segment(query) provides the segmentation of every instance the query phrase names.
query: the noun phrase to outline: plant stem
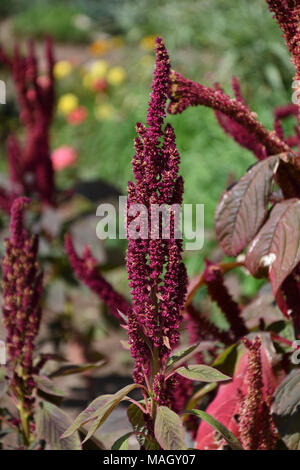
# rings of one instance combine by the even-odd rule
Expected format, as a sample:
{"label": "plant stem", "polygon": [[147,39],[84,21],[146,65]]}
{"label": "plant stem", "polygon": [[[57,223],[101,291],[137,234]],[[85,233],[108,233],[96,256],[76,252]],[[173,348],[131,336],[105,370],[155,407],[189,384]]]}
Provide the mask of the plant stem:
{"label": "plant stem", "polygon": [[19,405],[18,405],[21,422],[24,447],[27,448],[29,445],[31,440],[30,433],[30,427],[29,422],[30,414],[25,410],[23,401],[21,398],[19,401]]}

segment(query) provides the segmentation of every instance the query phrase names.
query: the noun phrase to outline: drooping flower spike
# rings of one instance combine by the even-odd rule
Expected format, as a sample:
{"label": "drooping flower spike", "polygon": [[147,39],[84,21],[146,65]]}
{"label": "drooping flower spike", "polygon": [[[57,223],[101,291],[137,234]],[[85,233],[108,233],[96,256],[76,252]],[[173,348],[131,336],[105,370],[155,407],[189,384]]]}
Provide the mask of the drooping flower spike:
{"label": "drooping flower spike", "polygon": [[88,247],[85,248],[83,255],[79,257],[76,252],[70,235],[67,233],[65,240],[65,250],[69,258],[70,263],[77,277],[103,300],[108,307],[110,311],[119,321],[124,322],[124,319],[122,315],[127,315],[130,308],[129,303],[125,300],[123,296],[116,292],[106,279],[102,275],[99,269],[97,260],[93,256]]}

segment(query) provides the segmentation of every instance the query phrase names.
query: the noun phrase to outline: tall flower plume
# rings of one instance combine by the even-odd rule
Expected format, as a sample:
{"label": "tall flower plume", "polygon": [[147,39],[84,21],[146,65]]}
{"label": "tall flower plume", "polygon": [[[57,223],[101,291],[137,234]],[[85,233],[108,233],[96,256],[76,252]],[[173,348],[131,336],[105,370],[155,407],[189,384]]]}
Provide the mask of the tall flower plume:
{"label": "tall flower plume", "polygon": [[[155,367],[151,375],[156,374],[165,363],[170,352],[178,343],[179,337],[178,329],[182,319],[182,310],[186,293],[186,272],[181,258],[183,241],[175,236],[178,227],[174,212],[170,209],[170,237],[163,238],[163,220],[154,214],[153,204],[172,206],[174,203],[180,206],[182,202],[183,184],[182,178],[178,175],[180,158],[176,148],[174,131],[170,123],[163,127],[168,90],[170,86],[170,65],[169,58],[162,39],[156,38],[156,64],[147,117],[147,128],[138,122],[137,127],[138,136],[135,140],[135,154],[132,161],[135,182],[129,182],[128,187],[127,228],[128,245],[127,260],[127,267],[132,297],[132,309],[129,316],[129,334],[132,354],[136,361],[135,379],[140,382],[144,382],[144,373],[149,367],[149,356],[153,354]],[[133,234],[131,225],[138,209],[141,217],[143,211],[140,205],[146,208],[147,215],[139,218],[140,222],[136,229],[138,235]],[[158,376],[156,380],[157,390],[161,390],[160,383],[162,378]],[[150,233],[144,237],[145,231]]]}
{"label": "tall flower plume", "polygon": [[23,215],[25,207],[29,203],[29,199],[22,197],[15,199],[11,209],[10,238],[5,240],[5,254],[2,260],[3,280],[2,284],[3,290],[3,313],[4,323],[7,333],[6,341],[10,368],[13,374],[12,383],[12,389],[28,416],[34,399],[33,395],[34,383],[33,377],[34,371],[33,361],[34,341],[38,333],[41,317],[41,309],[40,302],[42,290],[42,274],[37,263],[38,237],[26,231],[23,222]]}
{"label": "tall flower plume", "polygon": [[[9,136],[6,147],[9,171],[11,182],[11,190],[6,194],[7,200],[12,202],[7,205],[9,209],[15,197],[26,194],[37,193],[43,203],[54,204],[54,173],[50,157],[49,140],[49,131],[53,115],[55,98],[53,69],[54,63],[51,40],[47,38],[45,52],[47,68],[46,75],[38,76],[38,66],[33,44],[29,41],[27,55],[21,56],[19,47],[15,46],[13,57],[8,56],[0,46],[0,61],[10,70],[17,95],[20,112],[20,120],[24,127],[25,133],[25,141],[22,147],[14,135]],[[2,209],[7,210],[4,204]]]}

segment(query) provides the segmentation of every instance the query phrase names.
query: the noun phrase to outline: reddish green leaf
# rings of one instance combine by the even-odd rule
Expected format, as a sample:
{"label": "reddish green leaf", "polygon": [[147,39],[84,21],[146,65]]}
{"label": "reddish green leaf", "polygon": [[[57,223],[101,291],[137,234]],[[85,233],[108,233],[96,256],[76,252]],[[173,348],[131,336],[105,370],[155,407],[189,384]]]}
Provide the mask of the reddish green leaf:
{"label": "reddish green leaf", "polygon": [[64,397],[64,392],[60,390],[56,387],[55,383],[46,376],[38,375],[34,375],[33,377],[35,381],[37,388],[43,392],[48,395],[59,397]]}
{"label": "reddish green leaf", "polygon": [[70,436],[77,430],[86,423],[92,419],[96,419],[93,417],[97,411],[102,408],[105,404],[109,402],[113,396],[112,394],[108,394],[98,397],[92,401],[88,407],[80,413],[72,424],[68,428],[61,437],[64,439]]}
{"label": "reddish green leaf", "polygon": [[257,277],[263,277],[269,273],[273,291],[275,296],[282,283],[300,261],[300,200],[296,199],[290,199],[277,204],[272,210],[268,220],[261,229],[248,248],[245,263],[251,274]]}
{"label": "reddish green leaf", "polygon": [[158,442],[163,450],[186,450],[187,447],[184,441],[184,432],[182,422],[179,416],[174,412],[165,406],[158,407],[157,412],[154,429],[155,436]]}
{"label": "reddish green leaf", "polygon": [[235,256],[241,252],[257,233],[264,221],[267,215],[269,198],[272,192],[274,174],[280,160],[280,156],[273,156],[254,165],[238,182],[222,195],[216,210],[215,217],[215,227],[217,237],[225,253],[230,256]]}
{"label": "reddish green leaf", "polygon": [[176,373],[188,379],[196,381],[207,382],[214,382],[230,380],[231,378],[218,370],[206,365],[193,364],[176,369]]}
{"label": "reddish green leaf", "polygon": [[102,366],[107,363],[106,362],[105,360],[100,360],[99,362],[93,363],[82,364],[78,365],[74,364],[70,364],[63,366],[57,370],[52,373],[51,373],[50,377],[53,378],[53,377],[70,375],[84,372],[88,370],[91,370]]}
{"label": "reddish green leaf", "polygon": [[87,409],[82,412],[76,419],[74,423],[68,428],[62,436],[63,439],[69,436],[74,432],[81,426],[86,423],[91,421],[91,426],[83,442],[86,442],[105,421],[115,408],[123,399],[127,398],[126,395],[135,388],[140,387],[139,385],[135,384],[131,384],[123,388],[113,395],[107,395],[99,397],[90,404]]}
{"label": "reddish green leaf", "polygon": [[82,450],[78,433],[75,433],[62,441],[60,438],[61,434],[71,425],[71,421],[67,414],[59,408],[53,404],[45,401],[39,403],[36,417],[37,429],[37,434],[39,438],[45,440],[52,450]]}
{"label": "reddish green leaf", "polygon": [[160,446],[154,437],[149,433],[149,429],[145,422],[143,413],[141,409],[135,404],[131,404],[127,410],[127,415],[130,422],[136,434],[136,438],[139,444],[146,450],[159,450]]}

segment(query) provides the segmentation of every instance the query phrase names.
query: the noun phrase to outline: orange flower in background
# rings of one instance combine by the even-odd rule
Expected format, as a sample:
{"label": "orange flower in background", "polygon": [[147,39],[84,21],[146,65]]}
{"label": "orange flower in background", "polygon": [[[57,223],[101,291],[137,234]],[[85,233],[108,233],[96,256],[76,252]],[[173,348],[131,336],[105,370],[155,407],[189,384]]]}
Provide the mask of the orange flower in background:
{"label": "orange flower in background", "polygon": [[157,35],[147,35],[141,39],[139,45],[141,49],[148,52],[149,51],[151,51],[155,49],[155,43]]}
{"label": "orange flower in background", "polygon": [[53,151],[51,155],[52,164],[55,171],[60,171],[64,169],[73,165],[76,161],[78,157],[76,150],[73,147],[65,145],[58,148]]}
{"label": "orange flower in background", "polygon": [[95,56],[98,56],[104,54],[109,50],[110,46],[108,41],[104,39],[98,39],[90,45],[88,49],[89,53]]}
{"label": "orange flower in background", "polygon": [[88,112],[86,107],[84,106],[79,106],[68,114],[66,119],[69,124],[72,125],[78,125],[85,121],[88,115]]}

